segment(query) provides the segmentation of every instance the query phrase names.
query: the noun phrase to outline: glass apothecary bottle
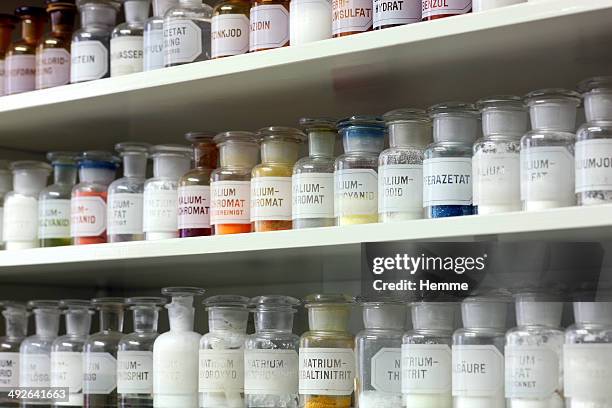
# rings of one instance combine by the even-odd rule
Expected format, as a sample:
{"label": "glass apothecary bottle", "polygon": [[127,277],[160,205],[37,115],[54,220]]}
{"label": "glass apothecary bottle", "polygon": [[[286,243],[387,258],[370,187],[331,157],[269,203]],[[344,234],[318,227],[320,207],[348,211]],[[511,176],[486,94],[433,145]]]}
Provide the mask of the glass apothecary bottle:
{"label": "glass apothecary bottle", "polygon": [[81,28],[73,34],[71,49],[71,83],[75,83],[110,77],[110,41],[111,33],[116,24],[116,20],[120,5],[116,0],[83,0],[77,5],[80,13]]}
{"label": "glass apothecary bottle", "polygon": [[[0,160],[0,249],[5,249],[5,245],[3,235],[3,226],[4,204],[5,199],[6,195],[12,188],[12,174],[9,167],[9,161],[5,160]],[[2,79],[0,77],[0,82]]]}
{"label": "glass apothecary bottle", "polygon": [[146,240],[156,240],[174,238],[178,237],[177,221],[178,197],[177,189],[180,177],[189,170],[191,159],[191,151],[187,146],[175,145],[157,145],[152,147],[151,154],[153,161],[153,177],[147,180],[144,187],[143,220],[143,226]]}
{"label": "glass apothecary bottle", "polygon": [[423,153],[426,146],[431,142],[432,134],[431,121],[424,110],[416,109],[399,109],[385,113],[383,117],[387,127],[389,136],[390,148],[385,150],[380,154],[378,162],[378,222],[394,222],[398,221],[423,218]]}
{"label": "glass apothecary bottle", "polygon": [[355,338],[356,370],[356,395],[357,405],[361,408],[393,408],[402,406],[401,381],[401,354],[402,338],[405,328],[407,308],[405,303],[391,299],[365,299],[359,299],[363,310],[363,320],[365,329],[359,332]]}
{"label": "glass apothecary bottle", "polygon": [[334,149],[337,136],[336,126],[334,119],[317,118],[313,119],[307,118],[302,118],[299,123],[308,137],[309,155],[297,161],[293,169],[292,184],[293,188],[292,201],[292,213],[293,229],[331,226],[335,225],[334,212],[334,186],[333,182],[334,164]]}
{"label": "glass apothecary bottle", "polygon": [[143,38],[144,26],[148,17],[151,0],[124,0],[123,4],[125,15],[125,21],[114,28],[111,34],[110,47],[110,61],[111,77],[119,76],[143,71],[143,52],[144,45]]}
{"label": "glass apothecary bottle", "polygon": [[521,293],[516,296],[515,304],[518,327],[509,330],[506,335],[505,360],[505,391],[508,408],[531,406],[539,408],[564,408],[562,385],[563,380],[562,353],[564,338],[564,332],[560,327],[563,308],[563,303],[551,295],[538,293]]}
{"label": "glass apothecary bottle", "polygon": [[164,45],[163,30],[164,14],[170,9],[176,7],[178,0],[153,0],[153,16],[146,21],[143,33],[143,70],[148,71],[158,69],[164,67]]}
{"label": "glass apothecary bottle", "polygon": [[373,22],[373,2],[364,0],[348,0],[346,1],[332,1],[332,34],[334,38],[356,34],[372,30]]}
{"label": "glass apothecary bottle", "polygon": [[89,336],[83,347],[83,384],[84,406],[90,408],[118,408],[117,387],[117,357],[118,345],[123,335],[125,299],[113,297],[92,299],[92,304],[99,312],[100,331]]}
{"label": "glass apothecary bottle", "polygon": [[383,149],[386,132],[383,120],[377,117],[369,116],[354,116],[338,122],[338,128],[343,141],[344,154],[336,158],[334,166],[334,175],[335,197],[334,201],[336,225],[343,225],[373,223],[378,222],[378,156]]}
{"label": "glass apothecary bottle", "polygon": [[419,22],[422,20],[422,2],[405,2],[378,0],[373,1],[373,26],[374,30],[387,28]]}
{"label": "glass apothecary bottle", "polygon": [[[27,334],[27,326],[28,314],[25,305],[16,302],[6,301],[2,301],[0,304],[5,321],[5,335],[0,338],[0,371],[0,388],[10,389],[19,387],[20,357],[19,352],[20,346]],[[0,403],[3,407],[12,408],[16,408],[20,406],[20,402],[8,396],[8,391],[0,390]]]}
{"label": "glass apothecary bottle", "polygon": [[0,96],[5,95],[5,77],[6,73],[5,68],[5,55],[8,50],[11,43],[12,33],[19,20],[18,18],[11,14],[0,13]]}
{"label": "glass apothecary bottle", "polygon": [[305,141],[305,136],[300,130],[286,127],[267,127],[259,130],[257,134],[261,141],[261,163],[253,168],[251,183],[251,219],[254,231],[259,232],[292,229],[292,208],[291,204],[293,167],[298,158],[299,145]]}
{"label": "glass apothecary bottle", "polygon": [[55,401],[53,406],[73,406],[82,407],[84,402],[83,395],[83,365],[82,352],[91,328],[91,317],[93,313],[91,309],[91,302],[84,300],[69,299],[60,301],[60,306],[65,317],[66,334],[55,339],[52,344],[50,357],[51,365],[51,387],[63,387],[68,388],[68,401]]}
{"label": "glass apothecary bottle", "polygon": [[135,297],[126,299],[126,303],[133,312],[133,322],[134,332],[123,336],[118,344],[117,361],[117,378],[118,408],[153,408],[153,346],[158,334],[157,330],[159,313],[160,308],[166,303],[165,298],[157,297]]}
{"label": "glass apothecary bottle", "polygon": [[585,113],[587,122],[580,127],[576,135],[575,154],[575,191],[577,195],[578,205],[585,206],[603,204],[612,202],[612,180],[611,176],[612,163],[610,159],[612,155],[612,77],[596,77],[582,81],[577,88],[584,98]]}
{"label": "glass apothecary bottle", "polygon": [[44,37],[38,45],[36,53],[36,89],[44,89],[69,84],[70,82],[70,67],[71,61],[70,50],[72,37],[77,9],[73,2],[62,0],[46,0],[47,7],[46,10],[49,15],[51,23],[51,32]]}
{"label": "glass apothecary bottle", "polygon": [[250,304],[254,311],[255,333],[248,336],[245,342],[245,406],[249,408],[270,407],[297,408],[299,403],[298,390],[298,356],[299,336],[292,333],[294,315],[301,301],[287,296],[272,295],[270,296],[261,296],[251,299]]}
{"label": "glass apothecary bottle", "polygon": [[79,183],[73,187],[71,197],[71,234],[74,245],[94,244],[107,242],[107,193],[109,184],[115,179],[115,175],[118,164],[118,159],[108,152],[100,151],[85,151],[78,158]]}
{"label": "glass apothecary bottle", "polygon": [[300,408],[316,408],[324,406],[332,406],[336,408],[351,408],[356,368],[354,349],[355,344],[353,335],[348,332],[348,325],[353,298],[349,296],[340,294],[316,294],[306,297],[305,305],[308,310],[309,331],[305,332],[300,338],[299,361],[299,382]]}
{"label": "glass apothecary bottle", "polygon": [[577,109],[580,103],[580,96],[577,92],[561,89],[545,89],[532,92],[526,95],[524,100],[529,108],[532,130],[526,133],[521,139],[520,157],[521,163],[521,199],[523,203],[523,211],[534,211],[552,208],[571,206],[576,204],[574,163],[575,124]]}
{"label": "glass apothecary bottle", "polygon": [[427,111],[433,120],[433,135],[434,143],[429,145],[424,153],[423,172],[423,204],[427,218],[438,218],[456,216],[472,215],[474,211],[472,203],[472,146],[479,133],[479,115],[474,105],[460,102],[450,102],[431,106]]}
{"label": "glass apothecary bottle", "polygon": [[179,0],[178,5],[166,12],[164,19],[164,67],[180,65],[193,62],[207,60],[211,58],[211,31],[212,7],[204,3],[200,0]]}
{"label": "glass apothecary bottle", "polygon": [[212,59],[248,53],[249,49],[249,34],[250,26],[249,21],[250,1],[246,0],[224,0],[214,6],[211,24],[211,57]]}
{"label": "glass apothecary bottle", "polygon": [[428,21],[470,13],[472,10],[472,0],[457,0],[452,2],[428,0],[422,0],[422,21]]}
{"label": "glass apothecary bottle", "polygon": [[33,248],[38,247],[38,200],[40,192],[47,184],[47,180],[52,168],[47,163],[36,161],[18,161],[11,163],[10,167],[13,174],[13,190],[6,195],[4,201],[3,224],[3,237],[6,250]]}
{"label": "glass apothecary bottle", "polygon": [[147,162],[150,147],[147,143],[126,142],[115,145],[115,149],[123,159],[123,177],[112,182],[108,188],[108,198],[107,219],[108,229],[107,233],[109,242],[139,241],[144,239],[143,224],[143,195],[146,176]]}
{"label": "glass apothecary bottle", "polygon": [[331,1],[327,0],[291,0],[289,4],[289,13],[290,45],[296,45],[303,44],[321,40],[332,38],[332,8]]}
{"label": "glass apothecary bottle", "polygon": [[217,145],[220,155],[220,167],[213,171],[210,178],[211,198],[210,212],[211,224],[216,235],[253,232],[250,215],[250,204],[251,172],[253,167],[257,164],[259,156],[259,145],[254,134],[250,132],[236,131],[231,131],[218,134],[213,140]]}
{"label": "glass apothecary bottle", "polygon": [[252,0],[249,16],[250,21],[249,44],[249,51],[253,52],[289,46],[290,34],[289,19],[289,0]]}
{"label": "glass apothecary bottle", "polygon": [[71,152],[48,152],[47,159],[51,162],[53,169],[54,183],[42,190],[39,195],[38,216],[38,235],[41,247],[50,247],[72,245],[70,222],[71,214],[71,205],[70,201],[72,189],[76,182],[77,170],[76,163],[77,153]]}
{"label": "glass apothecary bottle", "polygon": [[527,130],[527,113],[521,99],[516,96],[503,96],[491,97],[479,100],[477,104],[482,116],[483,137],[474,142],[472,162],[473,172],[473,200],[475,214],[487,214],[517,211],[521,211],[520,188],[520,140]]}
{"label": "glass apothecary bottle", "polygon": [[170,330],[158,336],[154,343],[153,350],[153,395],[155,408],[198,408],[198,358],[201,335],[193,331],[195,310],[193,306],[194,297],[204,295],[204,289],[191,287],[168,287],[162,289],[162,294],[172,298],[171,302],[165,306],[168,311]]}

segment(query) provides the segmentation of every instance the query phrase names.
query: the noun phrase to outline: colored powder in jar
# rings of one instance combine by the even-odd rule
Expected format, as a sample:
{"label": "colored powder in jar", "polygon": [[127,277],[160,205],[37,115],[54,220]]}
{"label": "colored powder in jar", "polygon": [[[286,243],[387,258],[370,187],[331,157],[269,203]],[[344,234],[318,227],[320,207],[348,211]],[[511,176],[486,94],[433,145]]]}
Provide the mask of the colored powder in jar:
{"label": "colored powder in jar", "polygon": [[352,400],[351,396],[308,396],[306,401],[303,408],[350,408]]}
{"label": "colored powder in jar", "polygon": [[474,215],[474,207],[470,205],[440,205],[438,206],[431,206],[429,210],[429,218],[439,218],[459,216]]}

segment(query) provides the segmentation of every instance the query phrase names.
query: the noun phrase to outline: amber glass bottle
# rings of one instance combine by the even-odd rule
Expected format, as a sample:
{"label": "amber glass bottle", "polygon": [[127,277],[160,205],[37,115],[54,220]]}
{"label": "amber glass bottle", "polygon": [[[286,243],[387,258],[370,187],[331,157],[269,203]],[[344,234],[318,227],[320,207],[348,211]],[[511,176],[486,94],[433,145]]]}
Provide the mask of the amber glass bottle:
{"label": "amber glass bottle", "polygon": [[249,0],[226,0],[219,3],[214,7],[213,12],[211,34],[211,58],[218,58],[235,55],[243,54],[249,52],[249,14],[251,5]]}
{"label": "amber glass bottle", "polygon": [[9,47],[11,40],[12,32],[19,20],[13,15],[7,14],[0,14],[0,96],[3,96],[5,93],[4,85],[5,77],[5,55]]}

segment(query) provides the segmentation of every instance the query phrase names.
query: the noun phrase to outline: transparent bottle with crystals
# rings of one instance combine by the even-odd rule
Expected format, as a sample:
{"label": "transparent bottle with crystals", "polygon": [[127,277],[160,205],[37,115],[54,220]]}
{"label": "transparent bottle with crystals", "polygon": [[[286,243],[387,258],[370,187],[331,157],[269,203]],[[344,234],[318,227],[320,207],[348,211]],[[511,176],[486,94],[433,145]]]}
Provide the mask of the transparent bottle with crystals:
{"label": "transparent bottle with crystals", "polygon": [[211,58],[211,21],[213,13],[212,7],[200,0],[179,0],[177,6],[172,8],[167,11],[164,17],[164,66],[169,67],[194,62],[207,60]]}
{"label": "transparent bottle with crystals", "polygon": [[153,346],[156,339],[159,335],[157,330],[159,313],[160,308],[166,303],[165,298],[157,297],[136,297],[127,299],[126,303],[133,312],[133,325],[135,331],[122,337],[118,345],[117,360],[117,378],[118,408],[153,408]]}
{"label": "transparent bottle with crystals", "polygon": [[84,406],[90,408],[118,408],[117,387],[117,357],[118,345],[123,335],[125,299],[115,297],[93,298],[91,303],[99,312],[100,331],[89,336],[83,347],[83,384]]}
{"label": "transparent bottle with crystals", "polygon": [[486,98],[478,101],[477,106],[482,116],[483,137],[474,142],[472,163],[473,172],[473,195],[474,209],[477,214],[487,214],[517,211],[521,211],[520,188],[520,139],[527,130],[527,113],[521,99],[516,96],[505,95]]}
{"label": "transparent bottle with crystals", "polygon": [[214,6],[211,24],[211,59],[219,58],[247,53],[249,50],[250,25],[249,16],[251,5],[250,0],[224,0],[219,2]]}
{"label": "transparent bottle with crystals", "polygon": [[50,357],[51,365],[51,387],[63,387],[68,388],[68,401],[54,401],[54,406],[73,406],[82,407],[84,402],[83,397],[83,364],[82,353],[85,342],[90,332],[92,311],[90,300],[67,299],[59,302],[65,318],[66,334],[55,339],[52,344]]}
{"label": "transparent bottle with crystals", "polygon": [[126,21],[115,27],[111,34],[110,47],[110,60],[111,76],[114,77],[143,71],[143,35],[145,23],[148,17],[151,0],[123,0],[123,4]]}
{"label": "transparent bottle with crystals", "polygon": [[147,166],[147,160],[150,147],[147,143],[125,142],[115,145],[115,149],[123,159],[123,177],[112,182],[108,188],[107,206],[108,242],[114,242],[139,241],[144,239],[143,224],[143,195]]}
{"label": "transparent bottle with crystals", "polygon": [[11,14],[0,13],[0,96],[5,96],[5,55],[11,43],[12,33],[19,21],[17,17]]}
{"label": "transparent bottle with crystals", "polygon": [[299,300],[288,296],[272,295],[270,296],[261,296],[251,299],[250,304],[254,311],[255,333],[248,336],[245,342],[245,404],[247,408],[275,407],[286,408],[297,408],[299,403],[298,392],[298,358],[299,336],[292,333],[294,316],[296,309],[300,304]]}
{"label": "transparent bottle with crystals", "polygon": [[[3,234],[3,226],[4,204],[5,199],[7,194],[12,188],[12,173],[10,170],[10,165],[9,161],[5,160],[0,160],[0,249],[5,249],[5,246]],[[0,82],[2,79],[0,76]],[[2,69],[0,65],[0,70]]]}
{"label": "transparent bottle with crystals", "polygon": [[[28,314],[25,305],[16,302],[8,301],[1,301],[0,304],[5,321],[5,335],[0,338],[0,365],[3,369],[0,372],[0,387],[7,389],[15,388],[19,387],[20,356],[19,354],[20,346],[27,334],[28,318]],[[0,390],[0,403],[2,407],[11,408],[16,408],[20,406],[19,400],[9,397],[8,390]]]}
{"label": "transparent bottle with crystals", "polygon": [[561,89],[545,89],[532,92],[525,96],[524,101],[529,108],[532,130],[526,133],[521,139],[520,157],[521,165],[521,199],[523,203],[523,211],[534,211],[576,205],[574,160],[575,126],[577,108],[580,104],[580,96],[577,92]]}
{"label": "transparent bottle with crystals", "polygon": [[309,155],[297,161],[293,169],[292,184],[293,188],[292,201],[292,215],[293,229],[309,228],[331,226],[335,225],[334,212],[334,187],[333,183],[334,163],[334,149],[337,136],[335,120],[326,118],[300,118],[300,125],[308,137]]}
{"label": "transparent bottle with crystals", "polygon": [[164,16],[169,9],[176,7],[178,0],[153,0],[153,16],[148,19],[145,23],[143,34],[143,70],[148,71],[158,69],[164,67],[164,45],[163,30]]}
{"label": "transparent bottle with crystals", "polygon": [[[353,298],[349,296],[340,294],[315,294],[305,297],[305,305],[308,310],[309,331],[305,332],[300,338],[299,361],[299,382],[300,408],[314,408],[332,406],[336,408],[350,408],[352,404],[356,367],[354,349],[355,344],[353,335],[348,331],[348,325]],[[332,378],[333,375],[334,381],[319,380],[321,378]]]}
{"label": "transparent bottle with crystals", "polygon": [[380,154],[378,162],[378,222],[394,222],[398,221],[423,218],[423,153],[425,148],[431,141],[432,136],[431,121],[425,111],[418,109],[399,109],[384,113],[383,118],[386,124],[389,136],[390,148],[385,150]]}

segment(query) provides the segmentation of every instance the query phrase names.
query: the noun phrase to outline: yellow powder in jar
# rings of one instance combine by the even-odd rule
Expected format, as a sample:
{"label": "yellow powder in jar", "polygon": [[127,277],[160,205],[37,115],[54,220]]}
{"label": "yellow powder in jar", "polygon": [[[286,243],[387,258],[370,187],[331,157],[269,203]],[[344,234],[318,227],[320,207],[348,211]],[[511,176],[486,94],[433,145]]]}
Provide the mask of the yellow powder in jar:
{"label": "yellow powder in jar", "polygon": [[305,403],[304,408],[351,408],[351,396],[309,396]]}

